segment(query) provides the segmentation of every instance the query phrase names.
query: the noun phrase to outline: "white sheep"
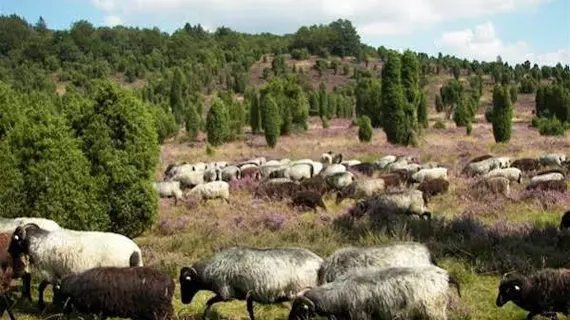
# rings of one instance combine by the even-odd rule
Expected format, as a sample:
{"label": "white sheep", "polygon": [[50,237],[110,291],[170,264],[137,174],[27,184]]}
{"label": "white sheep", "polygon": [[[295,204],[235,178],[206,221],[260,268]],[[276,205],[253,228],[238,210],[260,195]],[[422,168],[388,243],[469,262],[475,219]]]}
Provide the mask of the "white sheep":
{"label": "white sheep", "polygon": [[222,170],[221,175],[221,180],[228,182],[232,180],[237,180],[241,179],[241,169],[238,167],[234,165],[229,165],[231,166],[227,166]]}
{"label": "white sheep", "polygon": [[320,175],[324,177],[325,178],[329,176],[336,175],[334,174],[345,172],[347,171],[347,169],[344,165],[338,164],[333,164],[327,166],[321,170]]}
{"label": "white sheep", "polygon": [[[52,231],[47,231],[34,224],[28,224],[17,227],[12,236],[10,247],[10,255],[15,258],[25,255],[29,256],[30,265],[22,265],[18,264],[13,267],[18,271],[32,269],[32,273],[39,273],[43,280],[39,287],[39,307],[44,309],[43,292],[49,284],[59,280],[66,275],[79,273],[97,267],[107,266],[112,267],[124,267],[143,266],[142,254],[140,249],[134,241],[122,235],[108,232],[78,231],[60,228]],[[24,261],[27,259],[14,259],[14,261]]]}
{"label": "white sheep", "polygon": [[433,168],[431,169],[422,169],[415,173],[411,175],[411,180],[414,182],[420,183],[420,184],[426,181],[429,181],[441,178],[441,179],[448,180],[448,169],[446,168]]}
{"label": "white sheep", "polygon": [[481,161],[475,162],[469,164],[465,167],[464,171],[472,175],[483,175],[489,172],[494,169],[501,168],[508,168],[510,165],[510,159],[507,157],[492,157],[494,158],[489,158]]}
{"label": "white sheep", "polygon": [[14,219],[0,217],[0,233],[12,233],[19,226],[31,223],[37,224],[40,228],[50,231],[56,230],[61,228],[58,223],[52,220],[43,218],[28,217],[24,217],[12,218]]}
{"label": "white sheep", "polygon": [[228,182],[222,181],[215,181],[202,184],[197,186],[190,190],[186,195],[188,197],[199,197],[202,201],[206,201],[209,199],[213,199],[220,198],[224,200],[228,203],[230,202],[229,199],[230,194],[229,189],[230,187]]}
{"label": "white sheep", "polygon": [[326,164],[332,164],[332,152],[326,152],[328,153],[323,153],[320,158],[320,162]]}
{"label": "white sheep", "polygon": [[353,159],[351,160],[345,160],[341,162],[341,164],[347,167],[347,168],[362,163],[360,160]]}
{"label": "white sheep", "polygon": [[379,178],[373,178],[375,179],[359,180],[355,181],[348,186],[342,189],[337,193],[336,204],[340,204],[345,198],[359,199],[367,197],[371,197],[380,194],[385,191],[386,187],[384,180]]}
{"label": "white sheep", "polygon": [[539,175],[532,177],[529,186],[534,186],[539,183],[542,182],[546,181],[563,180],[565,179],[563,174],[558,172],[550,172],[552,173],[548,173]]}
{"label": "white sheep", "polygon": [[176,206],[179,200],[183,200],[183,193],[181,189],[179,181],[160,181],[158,182],[153,182],[153,187],[158,193],[161,198],[168,198],[173,197]]}
{"label": "white sheep", "polygon": [[311,179],[314,174],[314,170],[313,166],[312,161],[309,163],[303,163],[295,164],[285,170],[284,175],[283,177],[288,178],[294,181],[299,181],[305,179]]}
{"label": "white sheep", "polygon": [[342,172],[332,175],[326,176],[325,180],[330,187],[337,190],[340,190],[348,186],[354,182],[355,180],[356,182],[356,177],[351,172],[345,171],[347,172]]}
{"label": "white sheep", "polygon": [[396,161],[397,157],[394,155],[388,155],[383,157],[378,160],[374,161],[374,165],[375,163],[377,165],[379,169],[383,170],[384,169],[390,164]]}
{"label": "white sheep", "polygon": [[522,172],[520,169],[516,168],[498,168],[492,170],[483,176],[486,178],[495,177],[503,177],[508,179],[512,182],[517,182],[520,184],[522,181]]}
{"label": "white sheep", "polygon": [[546,154],[539,157],[539,161],[543,166],[547,166],[554,165],[561,166],[563,162],[565,162],[567,158],[565,154],[552,153],[550,154]]}

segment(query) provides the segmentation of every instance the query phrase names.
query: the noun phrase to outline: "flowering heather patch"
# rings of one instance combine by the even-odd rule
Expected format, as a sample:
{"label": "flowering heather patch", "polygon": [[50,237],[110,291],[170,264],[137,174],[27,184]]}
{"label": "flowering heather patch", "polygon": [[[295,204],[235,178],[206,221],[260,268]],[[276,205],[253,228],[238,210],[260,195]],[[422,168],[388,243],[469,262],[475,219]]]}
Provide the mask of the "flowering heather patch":
{"label": "flowering heather patch", "polygon": [[238,180],[236,179],[230,181],[230,192],[232,192],[238,190],[242,191],[243,190],[254,192],[252,191],[259,185],[259,181],[255,179],[252,177],[246,177]]}
{"label": "flowering heather patch", "polygon": [[522,201],[533,204],[544,209],[551,209],[557,207],[570,207],[570,192],[559,192],[551,190],[537,190],[539,189],[529,190],[524,189],[512,195],[516,201]]}
{"label": "flowering heather patch", "polygon": [[286,216],[281,213],[270,213],[265,215],[261,218],[259,222],[265,227],[272,231],[278,231],[284,228],[287,222],[287,220]]}
{"label": "flowering heather patch", "polygon": [[174,234],[185,229],[186,225],[190,221],[190,217],[186,216],[175,217],[168,215],[170,216],[160,216],[157,228],[159,233],[166,236]]}

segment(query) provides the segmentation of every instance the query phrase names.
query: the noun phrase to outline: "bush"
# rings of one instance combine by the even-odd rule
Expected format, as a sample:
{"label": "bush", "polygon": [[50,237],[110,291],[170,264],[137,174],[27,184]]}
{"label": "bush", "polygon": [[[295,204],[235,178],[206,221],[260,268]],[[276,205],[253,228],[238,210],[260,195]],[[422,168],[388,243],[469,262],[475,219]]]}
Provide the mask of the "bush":
{"label": "bush", "polygon": [[492,123],[493,115],[493,107],[491,106],[485,109],[484,115],[487,122]]}
{"label": "bush", "polygon": [[532,77],[526,76],[521,80],[520,85],[520,93],[527,94],[531,94],[535,92],[537,88],[537,82]]}
{"label": "bush", "polygon": [[512,124],[513,110],[508,87],[500,86],[495,86],[493,93],[493,113],[492,118],[493,134],[496,142],[507,142],[510,140],[512,131]]}
{"label": "bush", "polygon": [[472,123],[470,122],[468,122],[466,126],[466,133],[469,137],[471,135],[472,131]]}
{"label": "bush", "polygon": [[516,86],[511,86],[509,89],[510,96],[512,104],[516,103],[518,99],[518,87]]}
{"label": "bush", "polygon": [[214,146],[219,146],[225,142],[229,134],[229,117],[226,105],[220,98],[216,97],[207,115],[206,122],[206,128],[208,143]]}
{"label": "bush", "polygon": [[457,127],[465,127],[470,121],[470,112],[468,108],[467,102],[463,99],[458,104],[454,112],[453,119]]}
{"label": "bush", "polygon": [[433,127],[435,129],[446,129],[446,127],[445,123],[439,120],[437,121],[436,121]]}
{"label": "bush", "polygon": [[275,100],[270,94],[264,97],[262,112],[264,131],[266,141],[269,147],[274,148],[280,135],[281,119],[280,120],[279,107]]}
{"label": "bush", "polygon": [[547,136],[564,136],[566,131],[568,128],[556,118],[538,118],[537,125],[540,135]]}
{"label": "bush", "polygon": [[373,132],[373,130],[370,118],[368,116],[364,115],[358,120],[359,124],[358,137],[360,142],[370,142],[372,138]]}
{"label": "bush", "polygon": [[308,52],[307,48],[304,48],[300,49],[294,49],[291,54],[292,58],[296,60],[305,60],[310,58],[309,51]]}

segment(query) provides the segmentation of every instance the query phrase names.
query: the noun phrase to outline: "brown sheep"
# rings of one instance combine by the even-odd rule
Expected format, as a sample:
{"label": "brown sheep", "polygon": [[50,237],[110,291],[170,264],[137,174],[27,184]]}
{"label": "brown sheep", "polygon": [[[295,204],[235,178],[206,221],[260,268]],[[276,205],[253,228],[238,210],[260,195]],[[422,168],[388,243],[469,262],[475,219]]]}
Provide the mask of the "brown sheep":
{"label": "brown sheep", "polygon": [[521,158],[523,159],[518,159],[513,162],[511,166],[519,169],[524,172],[533,172],[538,171],[541,167],[539,160],[531,158]]}
{"label": "brown sheep", "polygon": [[566,192],[568,188],[567,189],[567,185],[566,181],[562,180],[549,180],[545,181],[539,181],[531,185],[528,185],[526,189],[529,190],[551,190],[561,192]]}
{"label": "brown sheep", "polygon": [[6,310],[11,320],[16,320],[10,308],[12,304],[11,293],[17,290],[18,286],[15,280],[16,276],[13,272],[12,266],[13,262],[12,258],[8,252],[8,247],[11,241],[12,233],[0,233],[0,316],[1,318]]}
{"label": "brown sheep", "polygon": [[261,174],[258,167],[250,167],[242,170],[241,173],[242,178],[245,178],[252,177],[256,180],[261,180]]}
{"label": "brown sheep", "polygon": [[270,199],[281,200],[285,198],[292,197],[298,192],[300,187],[297,183],[291,182],[286,182],[282,183],[265,183],[259,186],[254,194],[258,197],[269,197]]}
{"label": "brown sheep", "polygon": [[405,178],[401,178],[403,176],[397,173],[387,173],[385,174],[380,174],[379,178],[384,180],[385,182],[386,188],[391,187],[398,188],[405,182]]}
{"label": "brown sheep", "polygon": [[327,211],[327,209],[322,199],[321,195],[315,192],[309,191],[301,191],[296,193],[293,197],[292,201],[292,205],[296,207],[308,207],[312,209],[317,213],[317,207],[320,207]]}
{"label": "brown sheep", "polygon": [[450,182],[442,178],[437,179],[424,181],[418,186],[418,190],[422,191],[427,198],[428,199],[434,196],[448,192]]}
{"label": "brown sheep", "polygon": [[507,178],[501,177],[492,177],[490,178],[484,178],[480,180],[472,187],[471,194],[476,198],[483,198],[489,193],[500,194],[506,197],[510,194],[510,182]]}
{"label": "brown sheep", "polygon": [[322,176],[318,175],[315,176],[309,179],[303,179],[300,184],[300,189],[306,191],[312,191],[318,193],[322,196],[328,192],[330,188],[326,181]]}

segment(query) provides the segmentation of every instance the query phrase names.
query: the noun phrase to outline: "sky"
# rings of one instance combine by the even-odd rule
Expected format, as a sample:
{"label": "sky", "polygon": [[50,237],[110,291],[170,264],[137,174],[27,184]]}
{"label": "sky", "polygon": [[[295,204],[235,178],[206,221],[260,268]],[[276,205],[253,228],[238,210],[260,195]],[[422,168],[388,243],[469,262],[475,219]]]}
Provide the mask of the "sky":
{"label": "sky", "polygon": [[339,18],[348,19],[355,25],[364,43],[376,47],[383,45],[388,48],[400,50],[410,49],[435,55],[439,52],[463,58],[494,62],[499,54],[503,60],[512,63],[521,63],[527,60],[540,65],[570,64],[570,0],[40,0],[0,0],[0,13],[5,14],[17,14],[34,23],[42,15],[50,28],[68,29],[75,20],[86,19],[96,25],[121,25],[147,27],[158,27],[162,30],[171,33],[188,22],[193,25],[198,23],[211,30],[221,26],[226,26],[238,31],[252,33],[269,32],[278,34],[293,33],[301,26],[331,22]]}

